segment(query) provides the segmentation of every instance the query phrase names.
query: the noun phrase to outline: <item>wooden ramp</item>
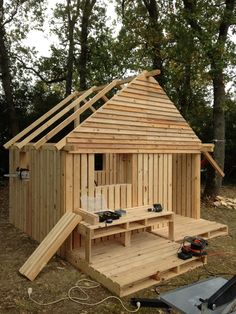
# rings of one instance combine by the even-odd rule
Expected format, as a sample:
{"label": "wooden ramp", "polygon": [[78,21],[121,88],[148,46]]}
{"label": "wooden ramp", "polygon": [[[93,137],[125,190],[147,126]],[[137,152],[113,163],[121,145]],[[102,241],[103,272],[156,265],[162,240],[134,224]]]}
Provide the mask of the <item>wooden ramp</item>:
{"label": "wooden ramp", "polygon": [[[194,258],[184,261],[177,258],[177,251],[180,245],[147,232],[141,232],[132,235],[131,246],[125,247],[117,240],[100,242],[93,246],[92,251],[91,263],[84,262],[84,254],[83,250],[74,250],[67,253],[67,260],[75,266],[102,284],[115,294],[121,296],[125,296],[158,283],[163,280],[165,280],[183,273],[202,265],[201,258]],[[206,262],[205,256],[203,261]]]}
{"label": "wooden ramp", "polygon": [[[174,240],[178,242],[182,241],[185,236],[200,236],[209,239],[220,236],[228,235],[228,229],[227,225],[203,219],[197,219],[186,217],[179,215],[175,214],[175,233]],[[162,228],[156,229],[152,231],[154,233],[162,237],[167,238],[168,238],[168,230],[167,226]]]}
{"label": "wooden ramp", "polygon": [[19,270],[20,273],[25,276],[30,280],[34,280],[35,278],[47,263],[50,259],[57,251],[63,243],[82,219],[82,217],[76,214],[71,212],[66,212],[60,219],[57,223],[40,244]]}

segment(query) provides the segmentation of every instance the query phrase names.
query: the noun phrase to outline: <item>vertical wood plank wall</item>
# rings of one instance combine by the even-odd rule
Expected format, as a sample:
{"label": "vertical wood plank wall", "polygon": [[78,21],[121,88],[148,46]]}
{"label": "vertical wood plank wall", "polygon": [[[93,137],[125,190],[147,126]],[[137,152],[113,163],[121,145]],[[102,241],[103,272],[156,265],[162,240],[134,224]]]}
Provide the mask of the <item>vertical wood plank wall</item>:
{"label": "vertical wood plank wall", "polygon": [[173,207],[173,211],[177,214],[198,219],[200,218],[200,154],[173,154]]}
{"label": "vertical wood plank wall", "polygon": [[[99,178],[98,173],[94,171],[94,154],[72,154],[62,151],[58,151],[48,144],[40,150],[36,150],[29,146],[23,151],[16,149],[10,149],[10,173],[15,173],[17,167],[30,168],[30,180],[26,181],[15,178],[10,178],[10,208],[9,212],[10,222],[40,242],[53,227],[65,211],[71,211],[75,208],[81,207],[81,196],[86,195],[91,197],[102,194],[107,202],[107,207],[111,209],[116,208],[125,208],[160,203],[165,210],[173,210],[175,213],[194,218],[200,218],[200,154],[107,154],[105,165],[105,174]],[[100,184],[96,186],[96,178]]]}
{"label": "vertical wood plank wall", "polygon": [[154,203],[160,203],[165,210],[172,210],[172,154],[133,154],[132,163],[132,191],[133,199],[132,206],[152,205]]}
{"label": "vertical wood plank wall", "polygon": [[112,209],[123,207],[124,208],[131,207],[132,201],[131,203],[132,196],[131,185],[127,181],[129,172],[132,170],[127,171],[127,166],[130,162],[130,156],[122,154],[108,154],[105,158],[105,169],[102,171],[94,171],[94,154],[66,154],[65,179],[65,196],[66,200],[65,205],[66,211],[71,211],[74,209],[82,207],[81,197],[83,198],[90,197],[92,198],[101,194],[106,202],[107,208]]}
{"label": "vertical wood plank wall", "polygon": [[130,183],[131,181],[131,176],[130,178],[131,172],[131,154],[116,154],[112,153],[110,154],[104,154],[104,164],[103,162],[104,169],[99,171],[95,171],[95,182],[97,186],[104,185],[114,184],[125,183]]}
{"label": "vertical wood plank wall", "polygon": [[[28,146],[24,153],[16,149],[10,149],[9,155],[10,163],[10,173],[16,173],[16,167],[29,168],[30,172],[30,180],[28,181],[17,178],[10,178],[10,199],[9,218],[10,222],[39,242],[44,238],[61,217],[64,211],[64,197],[60,190],[63,188],[64,175],[63,171],[64,167],[61,157],[65,152],[60,152],[49,146],[41,150],[37,151]],[[23,165],[21,158],[25,153],[26,157]]]}

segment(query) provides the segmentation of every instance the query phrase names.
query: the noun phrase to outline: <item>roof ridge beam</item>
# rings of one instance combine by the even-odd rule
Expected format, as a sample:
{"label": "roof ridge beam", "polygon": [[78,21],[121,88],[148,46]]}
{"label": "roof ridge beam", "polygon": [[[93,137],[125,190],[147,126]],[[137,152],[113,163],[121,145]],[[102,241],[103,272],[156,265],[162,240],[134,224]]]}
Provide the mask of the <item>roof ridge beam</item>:
{"label": "roof ridge beam", "polygon": [[160,75],[161,71],[158,69],[157,69],[150,71],[145,71],[147,70],[143,71],[144,76],[147,77]]}

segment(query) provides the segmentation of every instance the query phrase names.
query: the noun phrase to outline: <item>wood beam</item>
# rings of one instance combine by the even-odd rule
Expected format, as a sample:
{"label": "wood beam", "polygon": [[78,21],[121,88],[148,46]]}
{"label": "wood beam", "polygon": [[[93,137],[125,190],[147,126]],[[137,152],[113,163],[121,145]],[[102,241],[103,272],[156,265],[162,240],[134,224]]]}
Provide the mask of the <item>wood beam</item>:
{"label": "wood beam", "polygon": [[80,104],[81,101],[85,100],[86,97],[90,95],[94,91],[94,87],[91,88],[83,93],[80,97],[75,100],[54,116],[28,136],[22,141],[16,145],[19,149],[23,147],[23,146],[27,144],[38,135],[49,127],[55,122],[57,121],[64,115],[68,112],[75,107]]}
{"label": "wood beam", "polygon": [[161,71],[158,69],[150,71],[143,71],[145,72],[144,75],[146,77],[154,76],[159,75],[160,75]]}
{"label": "wood beam", "polygon": [[[83,112],[89,108],[96,102],[100,99],[108,92],[117,85],[117,80],[114,80],[108,85],[98,93],[91,99],[87,102],[85,103],[83,107],[82,107],[76,111],[69,117],[64,121],[62,122],[64,123],[69,121],[69,123],[73,121],[78,115],[78,114],[82,114]],[[67,136],[76,130],[79,126],[76,128],[70,133],[56,144],[55,147],[59,150],[64,146],[66,145],[66,140]],[[36,145],[35,147],[37,148],[41,146],[42,145],[38,146]],[[48,135],[47,136],[48,138]]]}
{"label": "wood beam", "polygon": [[[74,92],[59,103],[38,119],[31,124],[26,128],[14,137],[11,140],[4,144],[4,148],[8,149],[9,147],[18,141],[18,140],[31,131],[37,126],[44,121],[54,113],[57,111],[67,103],[74,98],[78,96],[78,92],[76,91]],[[82,95],[85,92],[81,92]]]}
{"label": "wood beam", "polygon": [[221,177],[224,177],[225,175],[224,173],[217,163],[208,152],[203,152],[203,154],[212,166]]}
{"label": "wood beam", "polygon": [[216,145],[207,143],[206,144],[202,144],[201,151],[202,152],[213,152],[214,150],[214,146]]}

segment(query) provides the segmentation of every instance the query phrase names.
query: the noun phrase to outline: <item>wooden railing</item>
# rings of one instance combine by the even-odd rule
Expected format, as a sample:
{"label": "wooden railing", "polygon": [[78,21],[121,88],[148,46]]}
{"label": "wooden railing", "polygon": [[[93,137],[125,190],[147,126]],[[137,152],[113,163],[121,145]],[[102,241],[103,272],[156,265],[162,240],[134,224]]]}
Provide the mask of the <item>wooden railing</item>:
{"label": "wooden railing", "polygon": [[107,208],[112,209],[127,208],[131,207],[132,201],[132,185],[130,184],[114,184],[110,185],[103,185],[95,187],[95,199],[97,195],[101,195],[105,200],[107,204]]}

